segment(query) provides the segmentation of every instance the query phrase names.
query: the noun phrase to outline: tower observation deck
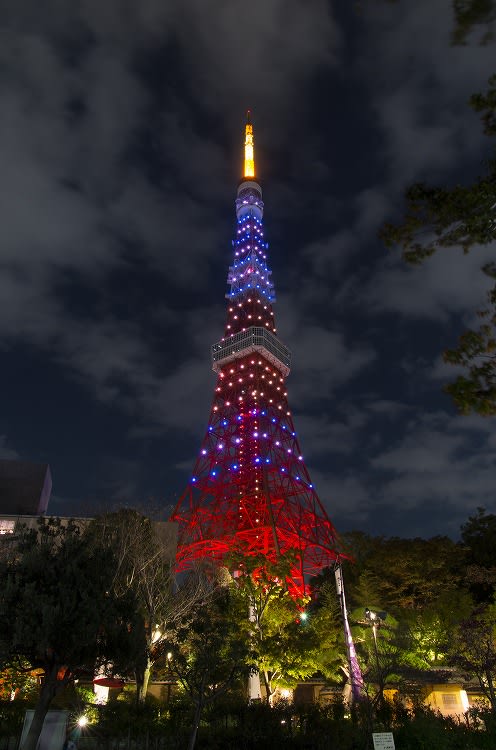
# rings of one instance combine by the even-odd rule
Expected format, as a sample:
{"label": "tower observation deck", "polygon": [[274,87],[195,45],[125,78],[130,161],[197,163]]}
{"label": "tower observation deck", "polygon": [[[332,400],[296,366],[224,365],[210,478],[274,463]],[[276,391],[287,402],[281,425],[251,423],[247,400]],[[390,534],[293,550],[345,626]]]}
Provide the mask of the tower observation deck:
{"label": "tower observation deck", "polygon": [[277,335],[273,309],[275,294],[267,258],[268,245],[264,238],[262,189],[256,177],[253,128],[248,115],[245,130],[244,167],[235,202],[237,223],[233,247],[233,260],[228,272],[227,313],[224,336],[211,347],[212,366],[217,378],[207,429],[190,479],[171,516],[179,528],[178,569],[187,569],[196,559],[209,558],[221,563],[233,551],[264,557],[272,562],[289,552],[294,562],[287,582],[290,593],[296,597],[304,593],[308,578],[334,562],[338,556],[336,532],[314,488],[301,451],[288,403],[285,381],[290,372],[291,352]]}

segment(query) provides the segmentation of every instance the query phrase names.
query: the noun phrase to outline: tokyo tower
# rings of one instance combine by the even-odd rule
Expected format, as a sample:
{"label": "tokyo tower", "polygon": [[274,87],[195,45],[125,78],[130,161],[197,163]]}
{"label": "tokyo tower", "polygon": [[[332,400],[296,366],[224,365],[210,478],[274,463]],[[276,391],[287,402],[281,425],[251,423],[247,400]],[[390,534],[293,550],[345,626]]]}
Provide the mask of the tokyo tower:
{"label": "tokyo tower", "polygon": [[212,363],[217,379],[208,425],[191,478],[170,519],[178,523],[178,570],[186,570],[194,560],[209,558],[221,563],[234,549],[246,556],[260,555],[273,563],[289,552],[293,563],[287,586],[291,595],[296,598],[306,593],[308,579],[339,558],[335,530],[314,488],[303,458],[288,403],[285,380],[290,371],[291,352],[277,336],[273,308],[275,294],[267,259],[268,245],[264,239],[262,190],[255,173],[253,127],[248,113],[245,129],[244,168],[235,203],[237,224],[233,248],[233,260],[228,272],[227,317],[223,338],[211,347]]}

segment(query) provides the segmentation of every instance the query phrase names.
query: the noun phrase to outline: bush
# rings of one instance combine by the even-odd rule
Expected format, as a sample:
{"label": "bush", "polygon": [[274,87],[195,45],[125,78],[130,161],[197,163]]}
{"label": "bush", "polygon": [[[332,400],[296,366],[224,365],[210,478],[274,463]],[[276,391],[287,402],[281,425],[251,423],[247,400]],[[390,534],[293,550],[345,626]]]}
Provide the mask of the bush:
{"label": "bush", "polygon": [[[488,709],[473,710],[465,719],[448,718],[419,705],[410,711],[400,704],[391,704],[386,712],[376,710],[369,700],[355,705],[349,710],[341,703],[297,705],[281,701],[272,708],[264,703],[247,704],[243,696],[231,695],[215,702],[206,709],[198,734],[195,750],[258,750],[269,746],[273,750],[363,750],[372,748],[372,731],[393,731],[397,750],[493,750],[496,746],[496,716]],[[187,745],[191,728],[192,706],[185,696],[177,696],[164,705],[151,698],[142,706],[137,706],[133,695],[124,695],[120,699],[95,708],[95,720],[82,733],[79,745],[84,750],[118,747],[135,750],[157,749],[162,750],[183,750]],[[26,704],[20,701],[0,704],[0,738],[20,735]]]}
{"label": "bush", "polygon": [[0,701],[0,738],[5,738],[15,736],[21,732],[26,709],[32,707],[28,701],[18,700],[12,701]]}

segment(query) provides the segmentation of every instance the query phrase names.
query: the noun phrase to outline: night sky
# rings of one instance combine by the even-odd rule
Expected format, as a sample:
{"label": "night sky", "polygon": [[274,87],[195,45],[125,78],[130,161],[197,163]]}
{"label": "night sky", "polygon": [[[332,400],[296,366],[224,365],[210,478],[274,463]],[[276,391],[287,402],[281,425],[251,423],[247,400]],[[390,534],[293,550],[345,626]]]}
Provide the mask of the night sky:
{"label": "night sky", "polygon": [[494,45],[450,47],[451,5],[447,0],[334,2],[319,0],[218,0],[60,1],[5,0],[0,23],[0,384],[0,457],[50,463],[53,477],[52,515],[90,515],[127,505],[166,518],[189,479],[207,422],[215,382],[209,347],[223,336],[226,311],[226,280],[235,228],[234,202],[241,169],[245,110],[253,111],[257,173],[264,192],[266,236],[277,299],[275,311],[278,334],[294,355],[287,395],[307,466],[321,498],[338,530],[404,536],[458,535],[460,524],[480,506],[496,513],[496,420],[458,416],[441,385],[457,373],[442,362],[441,354],[475,318],[489,283],[478,270],[495,248],[442,252],[419,268],[406,267],[398,252],[386,250],[377,237],[382,222],[400,217],[404,188],[418,179],[443,184],[466,182],[483,172],[491,147],[467,99],[483,89],[495,67]]}

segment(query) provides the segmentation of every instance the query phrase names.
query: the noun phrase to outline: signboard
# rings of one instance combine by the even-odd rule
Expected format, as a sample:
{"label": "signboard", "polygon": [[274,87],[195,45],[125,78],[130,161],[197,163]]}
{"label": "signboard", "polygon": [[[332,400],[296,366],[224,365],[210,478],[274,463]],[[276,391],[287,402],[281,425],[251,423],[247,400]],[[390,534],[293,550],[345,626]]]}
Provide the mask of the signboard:
{"label": "signboard", "polygon": [[395,750],[395,745],[393,735],[391,732],[382,732],[380,733],[373,733],[372,735],[374,746],[374,750]]}

